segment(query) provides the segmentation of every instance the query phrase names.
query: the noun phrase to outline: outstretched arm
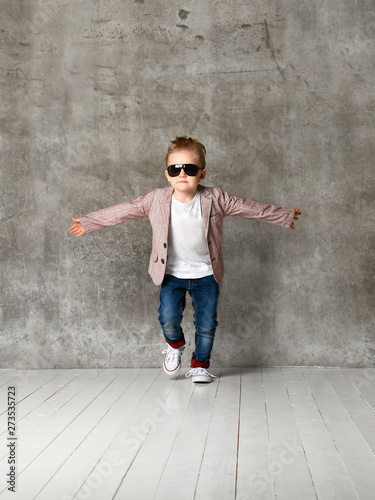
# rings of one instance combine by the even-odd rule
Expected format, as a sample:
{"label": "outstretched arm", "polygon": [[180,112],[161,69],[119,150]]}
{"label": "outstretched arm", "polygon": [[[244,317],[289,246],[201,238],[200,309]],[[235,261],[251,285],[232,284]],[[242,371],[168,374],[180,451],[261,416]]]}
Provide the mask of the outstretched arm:
{"label": "outstretched arm", "polygon": [[84,234],[85,234],[85,230],[84,230],[80,221],[80,219],[78,219],[72,218],[72,220],[76,223],[72,225],[69,230],[70,234],[74,235],[78,237]]}
{"label": "outstretched arm", "polygon": [[[295,214],[293,218],[293,220],[298,220],[298,216],[302,214],[301,213],[299,209],[300,208],[296,208],[295,210]],[[294,222],[292,222],[289,229],[294,230]]]}

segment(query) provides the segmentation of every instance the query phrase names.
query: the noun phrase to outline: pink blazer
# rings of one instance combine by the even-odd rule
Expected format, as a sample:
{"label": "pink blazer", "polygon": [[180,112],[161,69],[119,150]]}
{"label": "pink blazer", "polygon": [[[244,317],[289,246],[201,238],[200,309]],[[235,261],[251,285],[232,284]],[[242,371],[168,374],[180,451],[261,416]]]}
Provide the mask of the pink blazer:
{"label": "pink blazer", "polygon": [[[132,201],[127,201],[89,214],[79,219],[86,233],[105,227],[114,226],[135,219],[148,217],[151,223],[153,235],[152,240],[152,250],[149,263],[149,273],[156,286],[162,283],[165,273],[168,250],[168,237],[173,187],[155,189],[151,192]],[[222,240],[223,220],[224,216],[236,216],[244,218],[260,220],[289,227],[293,220],[295,210],[266,204],[229,195],[220,188],[199,186],[201,198],[201,208],[207,242],[215,280],[219,283],[222,279],[224,272],[224,265],[222,257]]]}

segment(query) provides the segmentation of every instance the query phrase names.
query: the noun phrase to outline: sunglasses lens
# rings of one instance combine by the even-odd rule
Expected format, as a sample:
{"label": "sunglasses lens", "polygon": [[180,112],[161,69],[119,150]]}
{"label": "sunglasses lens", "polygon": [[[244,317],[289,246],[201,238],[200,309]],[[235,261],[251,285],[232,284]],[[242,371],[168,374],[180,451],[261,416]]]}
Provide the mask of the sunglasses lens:
{"label": "sunglasses lens", "polygon": [[198,168],[196,165],[192,164],[186,164],[184,168],[185,173],[189,176],[196,176],[198,172]]}
{"label": "sunglasses lens", "polygon": [[181,168],[178,168],[174,165],[170,165],[167,170],[170,177],[174,177],[178,176],[181,170]]}

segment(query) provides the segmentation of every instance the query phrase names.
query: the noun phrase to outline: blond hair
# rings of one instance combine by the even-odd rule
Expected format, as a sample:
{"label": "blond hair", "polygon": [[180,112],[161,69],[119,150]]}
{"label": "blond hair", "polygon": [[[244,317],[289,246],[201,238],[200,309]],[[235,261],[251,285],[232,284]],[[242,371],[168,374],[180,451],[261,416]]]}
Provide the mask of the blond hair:
{"label": "blond hair", "polygon": [[168,149],[167,154],[165,158],[165,163],[168,167],[168,158],[172,153],[185,150],[193,152],[197,158],[199,162],[201,167],[205,168],[206,162],[205,160],[206,150],[203,144],[196,140],[189,137],[183,136],[185,137],[176,137],[176,139],[171,141],[171,144]]}

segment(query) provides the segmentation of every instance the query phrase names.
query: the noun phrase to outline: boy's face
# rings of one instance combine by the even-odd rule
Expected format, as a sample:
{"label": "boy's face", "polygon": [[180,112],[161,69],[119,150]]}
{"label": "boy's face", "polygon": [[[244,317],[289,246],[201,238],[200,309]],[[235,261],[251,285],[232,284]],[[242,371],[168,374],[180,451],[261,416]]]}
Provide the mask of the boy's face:
{"label": "boy's face", "polygon": [[[175,195],[178,195],[190,197],[190,196],[194,197],[200,181],[204,179],[206,175],[206,170],[199,170],[196,176],[190,176],[186,175],[185,171],[181,168],[179,175],[176,177],[169,177],[167,169],[165,172],[166,177],[175,191]],[[189,151],[178,151],[171,154],[168,159],[168,166],[182,164],[194,164],[200,167],[199,161],[193,152]]]}

